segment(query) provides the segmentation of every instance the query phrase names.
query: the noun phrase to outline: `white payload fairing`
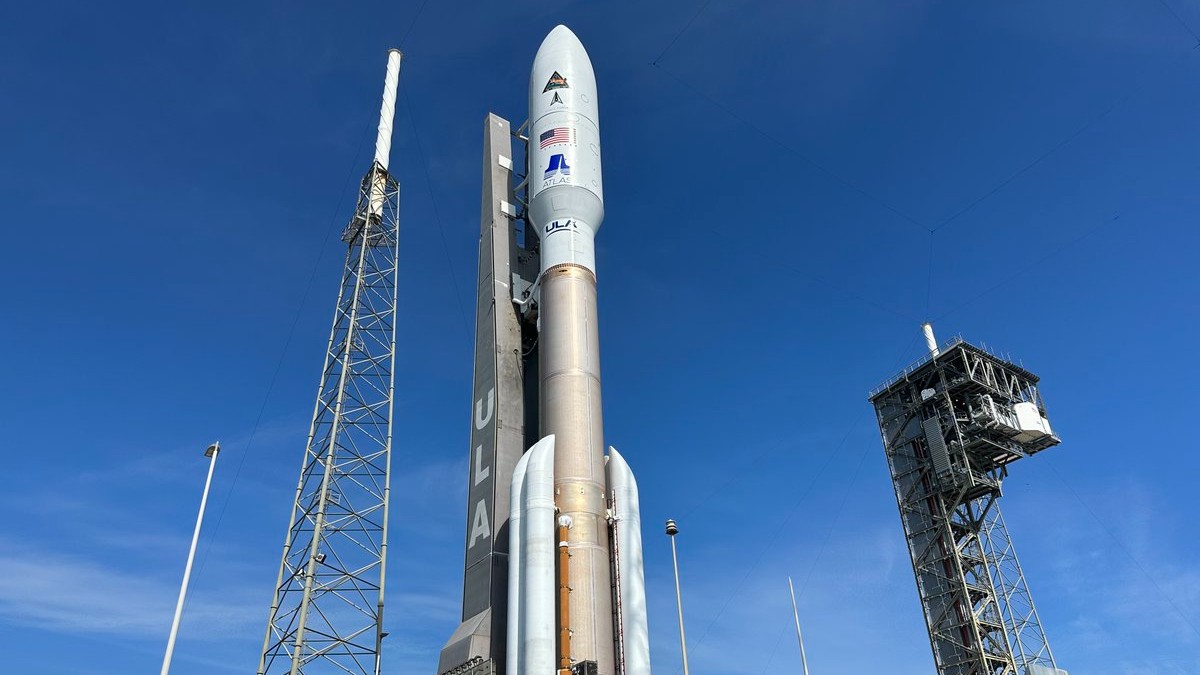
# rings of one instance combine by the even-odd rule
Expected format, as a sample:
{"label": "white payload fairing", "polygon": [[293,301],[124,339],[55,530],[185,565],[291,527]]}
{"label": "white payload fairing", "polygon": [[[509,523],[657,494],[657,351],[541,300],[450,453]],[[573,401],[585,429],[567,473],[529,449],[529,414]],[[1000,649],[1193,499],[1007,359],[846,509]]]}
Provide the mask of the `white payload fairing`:
{"label": "white payload fairing", "polygon": [[541,240],[541,269],[543,289],[548,271],[562,265],[590,271],[594,287],[595,267],[594,238],[604,216],[599,126],[595,75],[588,55],[574,33],[560,24],[545,38],[534,59],[529,86],[528,218]]}
{"label": "white payload fairing", "polygon": [[[613,447],[604,454],[597,317],[595,238],[604,216],[597,87],[590,59],[576,35],[560,24],[547,35],[534,58],[529,88],[524,214],[518,213],[508,122],[490,114],[485,127],[484,202],[477,315],[475,390],[462,623],[441,652],[438,675],[650,675],[650,666],[637,484],[627,462]],[[517,238],[515,223],[524,215],[524,241]]]}

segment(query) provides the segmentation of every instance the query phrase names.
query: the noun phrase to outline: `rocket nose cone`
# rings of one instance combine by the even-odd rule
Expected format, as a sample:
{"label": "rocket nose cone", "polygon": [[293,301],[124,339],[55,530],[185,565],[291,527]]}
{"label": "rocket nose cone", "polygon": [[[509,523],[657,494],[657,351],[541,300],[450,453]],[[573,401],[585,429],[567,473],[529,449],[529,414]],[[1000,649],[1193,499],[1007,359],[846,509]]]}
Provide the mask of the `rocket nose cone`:
{"label": "rocket nose cone", "polygon": [[586,53],[581,42],[574,32],[565,26],[560,24],[551,30],[547,35],[539,48],[539,53],[545,51],[572,50],[578,50]]}
{"label": "rocket nose cone", "polygon": [[554,100],[539,101],[539,95],[556,90],[565,89],[580,93],[580,100],[570,103],[576,106],[591,99],[594,106],[595,94],[595,76],[589,55],[578,37],[565,25],[557,25],[543,40],[533,60],[530,83],[530,97],[531,115],[540,104],[550,105]]}

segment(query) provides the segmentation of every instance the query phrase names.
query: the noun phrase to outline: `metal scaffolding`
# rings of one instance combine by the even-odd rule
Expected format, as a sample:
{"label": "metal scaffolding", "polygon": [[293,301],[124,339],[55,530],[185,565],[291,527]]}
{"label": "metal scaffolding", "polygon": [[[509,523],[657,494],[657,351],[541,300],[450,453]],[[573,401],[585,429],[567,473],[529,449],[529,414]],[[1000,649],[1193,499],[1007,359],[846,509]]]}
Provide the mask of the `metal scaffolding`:
{"label": "metal scaffolding", "polygon": [[378,675],[380,670],[392,431],[398,241],[399,184],[377,160],[361,182],[355,214],[341,237],[348,246],[340,289],[267,626],[258,674],[347,673]]}
{"label": "metal scaffolding", "polygon": [[998,504],[1008,464],[1060,443],[1049,427],[1035,374],[957,338],[871,392],[870,399],[876,411],[939,675],[1029,675],[1057,668]]}

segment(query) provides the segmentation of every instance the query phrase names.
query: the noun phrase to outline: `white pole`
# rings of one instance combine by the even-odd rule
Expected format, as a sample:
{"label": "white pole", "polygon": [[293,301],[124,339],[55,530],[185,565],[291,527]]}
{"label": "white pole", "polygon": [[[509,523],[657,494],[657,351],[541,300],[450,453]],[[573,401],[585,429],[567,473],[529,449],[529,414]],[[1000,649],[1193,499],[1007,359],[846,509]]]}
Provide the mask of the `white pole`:
{"label": "white pole", "polygon": [[210,487],[217,457],[220,449],[218,441],[206,450],[205,455],[211,458],[194,531],[178,598],[168,642],[160,675],[168,675],[186,596],[189,581]]}
{"label": "white pole", "polygon": [[387,170],[389,165],[390,151],[399,73],[402,56],[400,49],[389,49],[384,88],[382,97],[375,152],[375,161]]}
{"label": "white pole", "polygon": [[666,522],[666,531],[671,541],[672,553],[675,581],[682,657],[683,675],[689,675],[688,663],[682,607],[680,582],[677,555],[675,541],[675,536],[679,531],[677,525],[673,519]]}
{"label": "white pole", "polygon": [[940,353],[931,323],[922,323],[922,328],[928,350],[933,357],[938,357]]}
{"label": "white pole", "polygon": [[809,675],[809,671],[806,656],[804,644],[801,631],[793,585],[791,577],[789,575],[788,580],[797,636],[799,644],[804,675]]}

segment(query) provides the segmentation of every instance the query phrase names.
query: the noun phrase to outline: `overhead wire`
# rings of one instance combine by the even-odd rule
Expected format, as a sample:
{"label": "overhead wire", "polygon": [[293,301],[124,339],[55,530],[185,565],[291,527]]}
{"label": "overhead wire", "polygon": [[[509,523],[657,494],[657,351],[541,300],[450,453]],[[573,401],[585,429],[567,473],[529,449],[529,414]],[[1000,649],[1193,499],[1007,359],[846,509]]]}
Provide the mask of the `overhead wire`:
{"label": "overhead wire", "polygon": [[857,482],[865,465],[865,461],[871,446],[864,443],[863,448],[860,453],[858,461],[851,473],[851,480],[843,492],[842,499],[832,518],[826,531],[825,536],[818,547],[804,579],[799,587],[797,596],[802,597],[813,574],[820,560],[832,537],[834,530],[844,514],[851,490]]}
{"label": "overhead wire", "polygon": [[[360,137],[324,236],[306,283],[298,306],[288,331],[251,430],[238,461],[214,523],[207,535],[196,573],[198,579],[204,569],[243,469],[263,420],[265,412],[307,303],[330,240],[337,224],[367,137],[364,132]],[[449,265],[449,253],[429,178],[428,166],[424,159],[412,112],[411,104],[405,90],[405,98],[423,166],[440,234]],[[418,8],[399,43],[404,44],[415,26],[428,1],[424,0]],[[449,268],[461,315],[465,324],[465,313],[453,269]]]}
{"label": "overhead wire", "polygon": [[1157,0],[1191,36],[1195,39],[1198,46],[1200,46],[1200,36],[1177,12],[1166,0]]}
{"label": "overhead wire", "polygon": [[678,31],[674,37],[654,60],[649,64],[656,66],[659,62],[675,44],[683,34],[689,30],[695,21],[711,2],[711,0],[705,0],[693,15],[689,21]]}
{"label": "overhead wire", "polygon": [[[771,537],[763,547],[753,563],[746,571],[739,582],[732,590],[716,613],[708,623],[698,639],[693,645],[693,650],[698,652],[705,639],[754,573],[764,560],[768,552],[773,549],[800,507],[813,492],[825,472],[832,464],[852,434],[860,428],[864,418],[856,417],[848,427],[841,439],[816,472],[806,488],[790,506],[784,518],[775,529]],[[903,366],[908,360],[909,353],[919,336],[914,334],[901,353],[899,363],[893,371]],[[865,449],[859,463],[860,468],[866,456]],[[746,472],[738,472],[743,478]]]}
{"label": "overhead wire", "polygon": [[926,321],[928,321],[930,312],[933,286],[934,258],[935,243],[934,238],[934,231],[929,232],[929,247],[927,278],[927,289],[924,316]]}
{"label": "overhead wire", "polygon": [[1002,190],[1023,175],[1088,131],[1096,124],[1101,121],[1133,96],[1134,91],[1130,90],[1117,99],[1099,114],[1089,119],[1086,123],[1039,155],[1012,174],[947,218],[931,230],[931,234],[939,231],[976,206]]}
{"label": "overhead wire", "polygon": [[991,286],[959,303],[933,320],[934,322],[942,320],[996,290],[1008,284],[1025,273],[1084,240],[1099,230],[1119,219],[1121,215],[1117,215],[1108,220],[1097,224],[1072,239],[1053,249],[1044,255],[1024,265]]}
{"label": "overhead wire", "polygon": [[[933,248],[933,235],[952,223],[1020,178],[1091,129],[1132,98],[1137,91],[1136,87],[1127,91],[1098,114],[1090,118],[1081,126],[956,211],[933,227],[894,206],[749,121],[711,95],[701,90],[659,63],[663,57],[693,25],[709,4],[711,0],[704,2],[650,65],[664,73],[735,120],[787,151],[840,184],[908,223],[922,229],[930,234],[930,255],[928,265],[925,316],[929,316],[931,309],[934,265]],[[1200,37],[1165,0],[1157,0],[1196,41],[1191,50],[1180,55],[1177,60],[1181,60],[1200,47]],[[878,307],[882,306],[859,297],[863,301]],[[1146,82],[1142,77],[1138,82]]]}
{"label": "overhead wire", "polygon": [[720,101],[674,73],[669,69],[657,64],[650,65],[723,112],[734,120],[747,127],[770,142],[785,150],[841,185],[901,219],[925,231],[931,230],[926,224],[889,203],[882,198],[870,192],[818,161],[783,141],[773,134],[754,124]]}
{"label": "overhead wire", "polygon": [[[833,532],[845,511],[851,490],[860,476],[870,449],[869,444],[864,444],[857,463],[851,474],[851,479],[843,494],[842,499],[827,529],[823,540],[820,544],[797,594],[797,598],[802,598],[810,579],[815,571],[824,551],[832,538]],[[774,660],[781,638],[791,627],[791,621],[783,624],[771,654],[762,672],[765,674]]]}
{"label": "overhead wire", "polygon": [[465,331],[470,334],[470,327],[449,248],[438,204],[433,187],[429,165],[421,141],[421,137],[416,125],[415,115],[407,89],[402,82],[399,88],[402,92],[414,136],[414,141],[418,154],[418,158],[422,167],[435,221],[445,255],[447,270],[450,276],[453,290]]}
{"label": "overhead wire", "polygon": [[405,45],[408,38],[416,24],[418,19],[421,15],[429,0],[423,0],[417,10],[414,14],[407,28],[403,34],[398,44]]}
{"label": "overhead wire", "polygon": [[[904,220],[925,230],[929,236],[929,247],[925,315],[929,316],[931,309],[935,252],[935,234],[1010,185],[1088,131],[1133,97],[1135,90],[1128,91],[1099,113],[1088,120],[1081,126],[956,211],[932,228],[867,191],[771,134],[755,125],[712,96],[701,90],[662,66],[659,62],[693,24],[710,2],[706,1],[650,64],[734,119],[833,179],[840,184]],[[939,316],[939,321],[962,307],[1006,284],[1012,279],[1084,239],[1105,225],[1119,219],[1118,215],[1109,221],[1099,224],[970,299]],[[708,625],[695,645],[697,650],[746,581],[763,560],[761,554]],[[1198,43],[1189,52],[1200,46],[1200,37],[1165,0],[1158,0]],[[802,593],[833,531],[831,524],[801,588]],[[1200,631],[1168,596],[1172,607],[1198,635]],[[1122,547],[1143,573],[1161,590],[1135,557]],[[830,456],[830,460],[836,455],[850,432]],[[793,511],[807,496],[807,490],[793,507]],[[770,667],[775,652],[774,648],[764,670]],[[774,544],[782,530],[782,526],[770,543]],[[828,461],[818,472],[818,477],[828,465]],[[839,510],[839,517],[845,506],[844,500]],[[1105,530],[1121,545],[1110,530]],[[791,518],[790,514],[784,521],[784,527]],[[860,458],[860,464],[866,455],[865,451]],[[775,649],[780,643],[777,637]],[[722,485],[727,487],[733,480]]]}
{"label": "overhead wire", "polygon": [[748,568],[737,585],[729,594],[717,612],[708,623],[693,647],[693,651],[698,651],[713,628],[749,579],[757,569],[782,535],[795,515],[799,507],[814,491],[820,479],[840,452],[857,425],[857,419],[846,432],[810,481],[806,489],[801,492],[787,510],[785,516],[770,538],[760,551],[753,564]]}
{"label": "overhead wire", "polygon": [[250,433],[245,443],[214,523],[209,529],[195,576],[199,578],[205,567],[207,559],[219,532],[227,509],[264,417],[269,402],[297,328],[308,302],[313,286],[333,233],[339,229],[337,225],[357,166],[361,158],[368,134],[364,132],[360,137],[334,209],[325,230],[325,234],[310,272],[292,321],[285,338]]}
{"label": "overhead wire", "polygon": [[1119,550],[1127,556],[1180,618],[1196,635],[1200,638],[1200,629],[1182,610],[1169,593],[1162,588],[1141,562],[1104,521],[1093,510],[1074,488],[1058,471],[1052,464],[1048,464],[1049,468],[1080,504],[1116,545]]}
{"label": "overhead wire", "polygon": [[761,672],[762,675],[766,675],[774,661],[780,645],[784,636],[789,630],[791,627],[790,623],[783,623],[777,635],[773,646],[769,656]]}

